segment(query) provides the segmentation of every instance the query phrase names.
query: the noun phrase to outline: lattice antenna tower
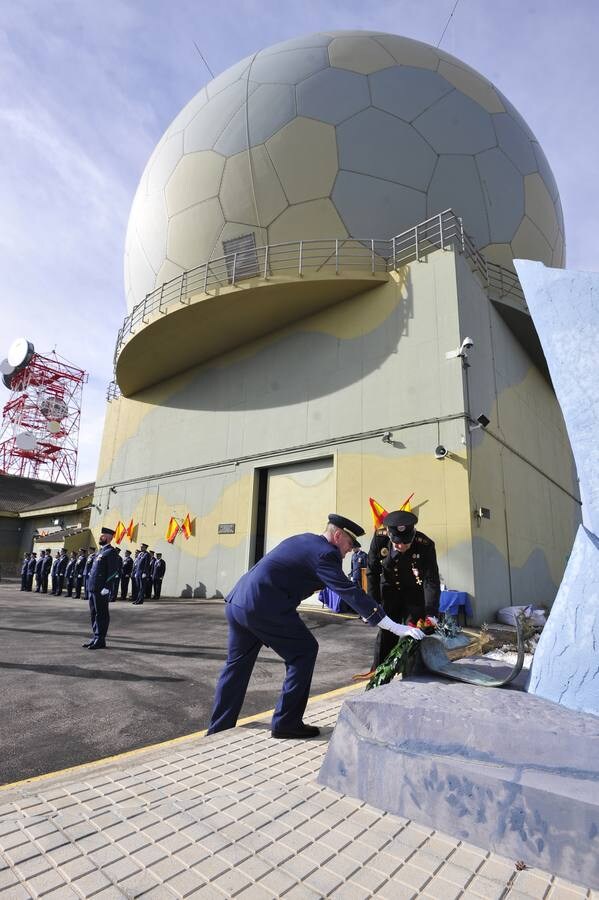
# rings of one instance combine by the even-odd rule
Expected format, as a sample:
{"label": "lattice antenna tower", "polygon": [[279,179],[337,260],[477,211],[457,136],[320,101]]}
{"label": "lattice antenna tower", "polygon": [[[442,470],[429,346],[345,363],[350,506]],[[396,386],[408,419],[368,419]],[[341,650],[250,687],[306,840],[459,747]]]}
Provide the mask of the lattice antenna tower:
{"label": "lattice antenna tower", "polygon": [[35,352],[33,344],[25,338],[19,338],[12,343],[7,356],[0,364],[0,370],[5,387],[10,390],[10,398],[3,408],[0,429],[0,473],[64,483],[76,484],[79,435],[83,386],[88,380],[87,372],[60,359],[54,350],[45,356]]}

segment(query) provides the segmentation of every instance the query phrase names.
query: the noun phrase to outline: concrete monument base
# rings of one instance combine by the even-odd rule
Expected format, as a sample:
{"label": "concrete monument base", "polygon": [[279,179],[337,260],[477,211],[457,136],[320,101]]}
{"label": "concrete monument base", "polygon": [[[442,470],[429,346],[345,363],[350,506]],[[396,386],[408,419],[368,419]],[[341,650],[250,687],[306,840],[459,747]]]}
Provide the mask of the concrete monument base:
{"label": "concrete monument base", "polygon": [[446,682],[424,676],[390,684],[345,701],[318,778],[321,784],[390,812],[443,831],[471,843],[552,872],[589,887],[599,888],[599,717],[578,713],[527,693]]}

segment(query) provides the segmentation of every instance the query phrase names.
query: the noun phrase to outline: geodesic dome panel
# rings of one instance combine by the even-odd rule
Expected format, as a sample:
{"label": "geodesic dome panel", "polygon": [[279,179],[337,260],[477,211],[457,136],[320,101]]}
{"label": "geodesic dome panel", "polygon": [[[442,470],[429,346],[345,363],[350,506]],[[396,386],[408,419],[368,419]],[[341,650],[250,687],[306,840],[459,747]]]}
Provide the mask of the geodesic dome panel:
{"label": "geodesic dome panel", "polygon": [[538,259],[553,267],[564,264],[564,226],[558,190],[543,151],[522,117],[493,84],[455,57],[423,43],[399,36],[372,32],[340,32],[309,35],[275,45],[242,60],[205,86],[177,116],[153,152],[142,176],[131,210],[125,249],[125,288],[130,311],[150,291],[184,271],[224,255],[223,241],[253,232],[257,246],[280,241],[346,237],[386,239],[449,207],[463,217],[466,230],[491,260],[510,267],[513,257]]}

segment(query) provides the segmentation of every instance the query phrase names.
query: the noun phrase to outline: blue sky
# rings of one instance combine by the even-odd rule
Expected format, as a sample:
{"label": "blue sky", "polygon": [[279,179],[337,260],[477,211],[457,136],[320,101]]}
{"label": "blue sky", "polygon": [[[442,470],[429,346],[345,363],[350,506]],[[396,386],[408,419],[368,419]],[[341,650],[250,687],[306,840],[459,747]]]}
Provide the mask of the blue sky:
{"label": "blue sky", "polygon": [[[41,353],[53,350],[91,373],[84,394],[78,481],[94,480],[105,409],[105,388],[111,378],[114,338],[126,312],[123,285],[123,245],[130,205],[146,161],[170,121],[210,77],[193,45],[196,40],[215,75],[259,48],[311,31],[361,28],[402,34],[436,45],[456,0],[396,0],[392,2],[309,2],[230,0],[224,4],[183,0],[0,0],[0,208],[3,214],[0,235],[0,358],[16,336],[27,336]],[[475,0],[460,0],[441,45],[492,80],[520,111],[542,144],[559,185],[565,219],[569,268],[599,270],[598,212],[599,208],[597,62],[599,42],[599,4],[594,0]]]}

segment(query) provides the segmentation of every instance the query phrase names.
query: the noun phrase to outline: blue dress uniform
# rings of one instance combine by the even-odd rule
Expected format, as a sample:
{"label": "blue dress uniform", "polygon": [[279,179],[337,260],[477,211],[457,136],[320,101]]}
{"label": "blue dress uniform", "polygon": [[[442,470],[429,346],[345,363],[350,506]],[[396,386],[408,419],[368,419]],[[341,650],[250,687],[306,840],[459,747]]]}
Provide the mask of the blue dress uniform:
{"label": "blue dress uniform", "polygon": [[56,572],[58,580],[57,584],[56,595],[60,597],[65,583],[66,571],[69,559],[65,551],[63,551],[59,558]]}
{"label": "blue dress uniform", "polygon": [[[349,580],[342,570],[342,556],[338,548],[321,535],[306,533],[286,539],[266,555],[241,578],[227,597],[225,611],[229,626],[228,657],[218,682],[208,734],[214,733],[235,726],[243,703],[251,673],[260,649],[263,645],[271,647],[286,663],[286,675],[281,694],[272,719],[272,732],[274,737],[300,737],[302,729],[310,729],[301,722],[309,696],[311,681],[319,645],[296,611],[299,603],[324,585],[334,591],[369,624],[376,625],[386,616],[383,608]],[[354,538],[364,531],[343,517],[331,515],[328,520]],[[338,523],[349,523],[352,528]]]}
{"label": "blue dress uniform", "polygon": [[120,549],[114,548],[116,552],[117,560],[117,577],[112,580],[110,588],[110,602],[115,602],[117,598],[118,592],[121,576],[123,561],[121,555]]}
{"label": "blue dress uniform", "polygon": [[52,561],[51,570],[52,588],[51,592],[53,595],[57,594],[58,586],[58,567],[60,559],[59,555],[57,554]]}
{"label": "blue dress uniform", "polygon": [[37,560],[35,568],[35,581],[36,583],[35,592],[40,592],[42,587],[42,572],[43,568],[44,556],[40,555]]}
{"label": "blue dress uniform", "polygon": [[73,592],[75,572],[75,568],[77,560],[77,555],[73,552],[67,563],[65,574],[67,592],[67,596],[71,597]]}
{"label": "blue dress uniform", "polygon": [[367,567],[368,557],[365,551],[358,549],[352,554],[351,561],[351,580],[360,587],[362,586],[362,569]]}
{"label": "blue dress uniform", "polygon": [[91,553],[87,556],[83,576],[83,583],[86,600],[89,598],[89,590],[88,583],[89,577],[93,563],[97,554],[91,547]]}
{"label": "blue dress uniform", "polygon": [[166,569],[166,564],[164,559],[160,556],[155,559],[152,571],[152,582],[154,599],[160,599],[161,593],[161,587]]}
{"label": "blue dress uniform", "polygon": [[85,568],[86,567],[87,557],[85,550],[81,550],[76,560],[74,574],[74,595],[76,598],[80,598],[83,585]]}
{"label": "blue dress uniform", "polygon": [[[368,557],[368,591],[377,601],[381,602],[387,615],[397,621],[415,621],[428,615],[437,616],[439,606],[440,584],[435,545],[430,537],[414,529],[418,520],[416,515],[407,511],[395,511],[388,514],[383,521],[384,528],[377,531],[372,540]],[[377,637],[372,668],[376,668],[394,647],[398,639],[392,632],[380,631]],[[394,542],[406,547],[403,553],[394,547]]]}
{"label": "blue dress uniform", "polygon": [[121,600],[126,600],[128,591],[129,583],[133,569],[133,559],[130,554],[130,551],[126,551],[126,555],[122,562],[122,566],[120,582],[121,590]]}
{"label": "blue dress uniform", "polygon": [[133,580],[135,584],[135,598],[132,602],[136,605],[143,604],[146,593],[146,585],[150,578],[150,556],[147,551],[148,545],[142,543],[140,552],[135,560],[133,570]]}
{"label": "blue dress uniform", "polygon": [[31,591],[32,587],[35,570],[37,561],[35,552],[33,552],[29,560],[28,566],[26,588],[27,591]]}
{"label": "blue dress uniform", "polygon": [[112,582],[118,579],[118,554],[115,548],[111,546],[110,541],[114,535],[114,529],[103,528],[100,541],[101,545],[95,556],[87,581],[88,599],[93,636],[84,646],[90,649],[104,649],[106,645],[106,636],[110,622],[109,605]]}
{"label": "blue dress uniform", "polygon": [[47,593],[48,589],[48,582],[52,565],[52,560],[50,551],[46,551],[45,555],[43,556],[42,577],[42,593]]}
{"label": "blue dress uniform", "polygon": [[30,557],[30,553],[26,553],[23,559],[21,571],[21,586],[20,591],[27,591],[27,576]]}

